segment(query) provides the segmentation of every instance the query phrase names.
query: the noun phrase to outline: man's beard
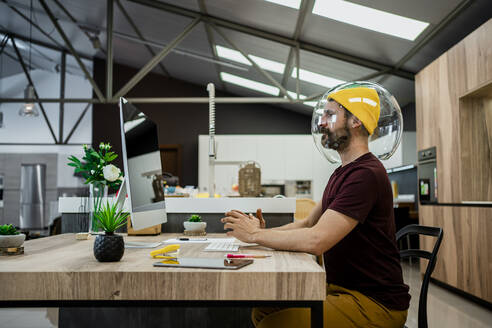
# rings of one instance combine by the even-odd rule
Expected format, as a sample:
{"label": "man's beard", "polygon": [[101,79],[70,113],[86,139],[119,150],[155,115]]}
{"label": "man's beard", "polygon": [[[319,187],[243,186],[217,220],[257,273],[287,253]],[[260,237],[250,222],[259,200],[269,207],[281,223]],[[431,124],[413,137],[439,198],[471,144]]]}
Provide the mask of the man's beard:
{"label": "man's beard", "polygon": [[341,132],[337,134],[331,131],[327,128],[321,128],[320,131],[322,134],[321,140],[322,146],[326,148],[330,148],[340,152],[345,150],[348,146],[350,142],[352,136],[347,124],[346,124]]}

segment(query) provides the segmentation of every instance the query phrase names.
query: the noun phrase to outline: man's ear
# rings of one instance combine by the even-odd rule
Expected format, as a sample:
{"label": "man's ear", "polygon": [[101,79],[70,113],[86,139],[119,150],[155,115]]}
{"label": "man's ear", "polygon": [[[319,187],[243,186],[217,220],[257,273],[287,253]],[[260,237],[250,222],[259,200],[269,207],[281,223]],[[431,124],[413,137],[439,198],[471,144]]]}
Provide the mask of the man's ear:
{"label": "man's ear", "polygon": [[363,125],[362,123],[357,117],[353,116],[352,117],[352,122],[351,124],[352,128],[358,128],[362,126]]}

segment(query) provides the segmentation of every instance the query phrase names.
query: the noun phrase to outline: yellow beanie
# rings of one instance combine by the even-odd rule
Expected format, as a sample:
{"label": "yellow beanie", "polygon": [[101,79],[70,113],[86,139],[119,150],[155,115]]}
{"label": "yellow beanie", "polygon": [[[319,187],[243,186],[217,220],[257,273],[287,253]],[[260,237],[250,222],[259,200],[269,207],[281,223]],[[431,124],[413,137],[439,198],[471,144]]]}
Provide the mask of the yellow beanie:
{"label": "yellow beanie", "polygon": [[377,126],[380,114],[380,102],[379,97],[375,89],[364,87],[354,87],[336,91],[328,95],[328,99],[331,98],[341,104],[361,121],[369,133],[372,134]]}

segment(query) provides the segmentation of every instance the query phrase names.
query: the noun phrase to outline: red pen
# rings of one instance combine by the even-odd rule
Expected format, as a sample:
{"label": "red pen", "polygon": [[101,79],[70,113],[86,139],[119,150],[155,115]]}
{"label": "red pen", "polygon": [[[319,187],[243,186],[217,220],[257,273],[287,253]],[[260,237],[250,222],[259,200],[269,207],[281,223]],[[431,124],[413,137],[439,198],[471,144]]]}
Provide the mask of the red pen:
{"label": "red pen", "polygon": [[227,254],[226,257],[229,258],[262,258],[271,257],[271,255],[262,255],[244,254]]}

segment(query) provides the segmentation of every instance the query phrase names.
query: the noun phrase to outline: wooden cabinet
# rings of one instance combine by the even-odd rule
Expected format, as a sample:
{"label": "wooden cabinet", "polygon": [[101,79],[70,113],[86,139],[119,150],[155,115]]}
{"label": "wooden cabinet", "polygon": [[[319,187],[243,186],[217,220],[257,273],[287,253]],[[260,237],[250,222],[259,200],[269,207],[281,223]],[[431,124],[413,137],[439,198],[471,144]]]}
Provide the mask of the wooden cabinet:
{"label": "wooden cabinet", "polygon": [[[491,146],[488,116],[476,111],[481,107],[470,104],[470,94],[492,83],[492,18],[417,74],[415,79],[416,99],[417,149],[425,149],[433,146],[437,146],[437,163],[439,191],[438,201],[442,203],[459,203],[463,200],[485,200],[482,196],[475,199],[475,191],[470,193],[470,186],[474,187],[483,180],[487,180],[487,188],[480,187],[479,194],[484,195],[483,190],[491,188],[492,179],[485,175],[490,173],[490,165],[479,162],[485,159],[489,162],[490,155],[488,150]],[[482,99],[491,98],[491,92],[481,95]],[[492,201],[492,193],[486,192],[486,199]],[[466,153],[474,155],[469,157]],[[479,123],[485,124],[480,127]],[[484,170],[485,165],[489,168]]]}
{"label": "wooden cabinet", "polygon": [[[444,236],[438,256],[436,267],[432,277],[454,287],[492,303],[492,237],[492,208],[480,207],[433,206],[425,205],[419,207],[420,224],[431,226],[442,227],[444,231]],[[421,237],[421,248],[431,252],[435,241],[435,237]],[[423,273],[428,261],[422,261],[421,270]]]}
{"label": "wooden cabinet", "polygon": [[[492,201],[492,40],[492,18],[429,65],[416,75],[416,96],[417,150],[437,146],[437,182],[439,187],[438,202],[459,204],[465,201]],[[492,207],[438,206],[426,205],[419,208],[420,224],[443,227],[444,237],[433,277],[443,282],[492,303],[492,237]],[[426,250],[431,250],[431,241],[423,238],[422,245]]]}

